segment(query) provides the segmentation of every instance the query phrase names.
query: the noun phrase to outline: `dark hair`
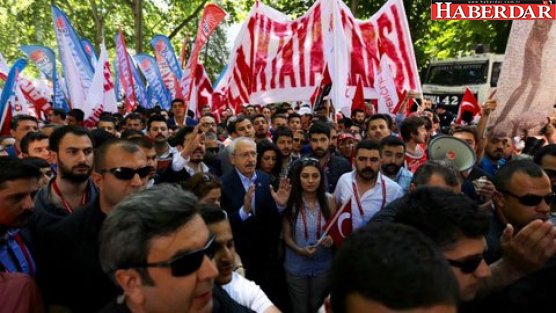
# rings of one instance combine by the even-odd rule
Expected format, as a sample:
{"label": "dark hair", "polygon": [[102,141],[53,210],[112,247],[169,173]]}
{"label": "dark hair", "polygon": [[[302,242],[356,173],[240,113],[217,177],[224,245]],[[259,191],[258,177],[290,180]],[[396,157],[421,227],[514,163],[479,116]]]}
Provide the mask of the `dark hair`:
{"label": "dark hair", "polygon": [[49,147],[51,151],[55,152],[59,152],[59,144],[67,134],[71,134],[77,136],[87,136],[90,140],[93,146],[95,145],[94,139],[90,132],[86,129],[82,127],[78,126],[72,126],[66,125],[55,129],[49,138]]}
{"label": "dark hair", "polygon": [[418,132],[418,128],[425,125],[425,121],[422,117],[414,116],[410,116],[402,121],[400,128],[400,136],[401,134],[403,140],[408,142],[411,138],[412,133],[413,134],[417,134]]}
{"label": "dark hair", "polygon": [[384,148],[385,146],[389,146],[396,147],[401,146],[404,148],[404,152],[406,147],[405,143],[402,140],[395,136],[387,136],[380,141],[381,148]]}
{"label": "dark hair", "polygon": [[36,141],[44,140],[48,140],[50,138],[48,136],[40,132],[29,132],[22,138],[20,144],[20,148],[22,153],[28,154],[28,148],[30,143]]}
{"label": "dark hair", "polygon": [[457,305],[459,295],[457,282],[448,263],[431,240],[412,227],[391,223],[380,224],[376,223],[365,226],[347,238],[345,242],[336,255],[331,268],[329,280],[332,310],[336,313],[346,313],[347,296],[356,294],[368,299],[378,302],[391,309],[398,310],[407,310],[415,308],[428,307],[441,304],[453,306]]}
{"label": "dark hair", "polygon": [[227,213],[219,207],[217,205],[211,204],[200,204],[200,213],[205,223],[205,224],[210,225],[223,221],[227,220]]}
{"label": "dark hair", "polygon": [[24,121],[31,121],[37,123],[38,126],[38,121],[35,117],[28,115],[23,114],[21,115],[17,115],[12,117],[10,124],[10,129],[12,130],[16,130],[19,124],[19,122]]}
{"label": "dark hair", "polygon": [[439,187],[423,186],[408,194],[406,197],[402,198],[402,202],[394,218],[394,222],[412,226],[416,228],[435,242],[437,246],[443,249],[448,248],[463,237],[474,238],[484,237],[488,233],[491,214],[486,210],[481,210],[476,202],[464,195],[455,193]]}
{"label": "dark hair", "polygon": [[314,122],[312,126],[310,128],[308,133],[310,138],[313,134],[323,134],[327,136],[330,140],[331,133],[331,129],[330,127],[327,123],[321,122]]}
{"label": "dark hair", "polygon": [[279,126],[273,133],[273,138],[274,142],[277,142],[280,137],[288,137],[293,139],[293,133],[290,128],[289,128],[285,126]]}
{"label": "dark hair", "polygon": [[73,108],[75,109],[71,109],[68,113],[67,116],[70,116],[75,118],[77,122],[83,122],[85,114],[81,109]]}
{"label": "dark hair", "polygon": [[198,198],[203,198],[207,194],[213,189],[217,188],[221,188],[221,182],[219,178],[209,173],[197,173],[189,178],[187,181],[180,183],[182,188],[185,190],[190,191]]}
{"label": "dark hair", "polygon": [[431,130],[433,125],[432,121],[429,117],[425,116],[420,117],[423,119],[425,127],[426,130],[429,131]]}
{"label": "dark hair", "polygon": [[141,124],[143,124],[144,123],[143,118],[139,113],[130,113],[124,118],[124,122],[127,123],[128,120],[140,120]]}
{"label": "dark hair", "polygon": [[41,173],[38,167],[28,164],[27,164],[20,159],[16,159],[8,157],[0,157],[0,190],[5,189],[5,182],[12,181],[22,179],[27,179],[34,178],[38,179],[41,177]]}
{"label": "dark hair", "polygon": [[366,113],[361,109],[354,109],[353,111],[352,109],[351,116],[352,118],[355,117],[356,113]]}
{"label": "dark hair", "polygon": [[287,118],[288,122],[292,119],[294,118],[298,118],[301,119],[301,115],[295,112],[290,114],[289,114]]}
{"label": "dark hair", "polygon": [[392,124],[393,122],[391,117],[387,114],[373,114],[368,120],[366,124],[367,124],[367,129],[371,128],[370,127],[370,122],[375,120],[379,120],[380,119],[386,121],[387,125],[387,126],[390,130],[392,128]]}
{"label": "dark hair", "polygon": [[115,128],[116,128],[117,124],[117,120],[114,116],[108,115],[102,115],[97,123],[97,125],[101,122],[108,122],[113,123]]}
{"label": "dark hair", "polygon": [[478,144],[480,137],[479,139],[479,135],[476,126],[468,125],[464,125],[460,126],[455,126],[452,130],[452,135],[457,133],[464,132],[468,133],[473,135],[474,139],[474,141]]}
{"label": "dark hair", "polygon": [[145,149],[149,150],[155,147],[152,139],[148,137],[144,136],[142,137],[133,137],[126,140],[137,145]]}
{"label": "dark hair", "polygon": [[112,148],[117,146],[120,149],[128,153],[136,153],[142,151],[139,146],[127,140],[121,139],[113,139],[106,142],[101,146],[95,150],[94,157],[94,164],[96,172],[100,172],[105,169],[105,162],[108,157],[108,153],[111,152]]}
{"label": "dark hair", "polygon": [[[150,248],[151,240],[158,237],[171,235],[192,220],[198,213],[198,202],[191,193],[183,191],[179,187],[167,184],[163,184],[133,194],[122,201],[112,210],[102,225],[100,233],[100,247],[99,252],[102,269],[113,278],[114,272],[118,269],[124,269],[133,268],[140,264],[146,263]],[[145,284],[150,285],[155,284],[145,268],[137,268]]]}
{"label": "dark hair", "polygon": [[59,108],[52,108],[51,111],[53,115],[60,116],[61,119],[64,120],[66,119],[66,113],[63,109]]}
{"label": "dark hair", "polygon": [[293,223],[297,220],[299,213],[299,209],[303,204],[303,190],[300,177],[302,170],[307,167],[312,166],[318,169],[320,173],[320,182],[316,192],[320,208],[323,216],[327,220],[331,217],[331,213],[326,193],[327,190],[325,182],[325,174],[320,165],[320,163],[317,159],[311,158],[301,158],[293,163],[292,167],[290,170],[289,176],[291,183],[291,193],[286,206],[285,214],[289,217]]}
{"label": "dark hair", "polygon": [[185,104],[185,101],[183,99],[179,98],[176,98],[172,100],[171,105],[172,107],[174,104],[175,103],[181,103]]}
{"label": "dark hair", "polygon": [[452,187],[461,184],[460,177],[458,173],[453,170],[453,169],[433,161],[428,161],[419,167],[415,172],[411,181],[411,182],[417,186],[423,186],[428,184],[433,174],[437,174],[443,178],[447,185]]}
{"label": "dark hair", "polygon": [[282,113],[278,113],[278,112],[276,113],[271,116],[271,123],[274,123],[275,119],[280,118],[285,119],[287,121],[288,119],[286,115]]}
{"label": "dark hair", "polygon": [[161,115],[154,115],[150,116],[147,122],[147,130],[150,130],[151,124],[154,122],[164,122],[168,127],[168,123],[166,119]]}
{"label": "dark hair", "polygon": [[229,134],[236,133],[236,125],[245,121],[246,120],[250,120],[249,117],[248,117],[244,115],[238,115],[233,119],[229,119],[228,122],[227,126],[227,130]]}
{"label": "dark hair", "polygon": [[258,113],[252,118],[253,122],[258,118],[263,118],[265,121],[266,123],[266,118],[262,113]]}
{"label": "dark hair", "polygon": [[193,132],[195,128],[192,126],[185,126],[182,128],[176,133],[171,137],[168,140],[168,144],[169,142],[170,146],[175,147],[179,145],[183,145],[186,136]]}
{"label": "dark hair", "polygon": [[544,177],[545,173],[541,167],[530,160],[524,159],[519,160],[512,160],[507,163],[496,172],[494,183],[497,191],[508,191],[508,184],[512,179],[515,173],[522,173],[535,178]]}
{"label": "dark hair", "polygon": [[24,164],[34,166],[40,169],[45,168],[50,168],[50,165],[48,161],[42,158],[38,157],[26,157],[22,159],[22,160]]}
{"label": "dark hair", "polygon": [[535,155],[533,159],[534,163],[540,166],[542,166],[542,159],[546,156],[556,156],[556,144],[550,144],[541,148]]}
{"label": "dark hair", "polygon": [[92,138],[93,136],[94,148],[97,148],[101,146],[105,143],[109,141],[118,138],[113,134],[108,132],[102,129],[97,128],[90,131]]}
{"label": "dark hair", "polygon": [[139,137],[145,137],[145,134],[141,131],[133,129],[126,129],[121,133],[120,138],[123,139],[129,139]]}
{"label": "dark hair", "polygon": [[257,159],[256,168],[259,169],[261,168],[262,160],[263,156],[266,151],[274,151],[276,154],[276,163],[274,168],[271,174],[276,177],[280,176],[282,165],[282,158],[281,153],[278,147],[273,143],[267,140],[261,140],[257,145]]}
{"label": "dark hair", "polygon": [[378,150],[380,155],[382,150],[381,144],[376,141],[367,139],[365,139],[361,141],[355,146],[354,153],[354,155],[356,155],[360,149],[373,150]]}

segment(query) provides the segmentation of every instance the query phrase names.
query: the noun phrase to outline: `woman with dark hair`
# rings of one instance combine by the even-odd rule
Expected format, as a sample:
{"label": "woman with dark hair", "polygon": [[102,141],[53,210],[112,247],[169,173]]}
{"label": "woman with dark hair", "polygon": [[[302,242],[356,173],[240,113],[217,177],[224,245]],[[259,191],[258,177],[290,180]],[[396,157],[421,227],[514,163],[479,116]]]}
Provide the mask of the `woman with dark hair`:
{"label": "woman with dark hair", "polygon": [[257,159],[256,168],[262,171],[271,176],[271,186],[277,187],[280,176],[282,162],[281,153],[278,147],[274,144],[267,140],[263,140],[257,144]]}
{"label": "woman with dark hair", "polygon": [[220,179],[213,175],[209,173],[197,173],[190,178],[186,181],[181,184],[182,188],[191,192],[196,195],[199,200],[199,203],[204,204],[214,204],[220,207],[221,189],[221,184]]}
{"label": "woman with dark hair", "polygon": [[323,236],[323,230],[327,222],[335,212],[335,204],[333,196],[326,193],[324,174],[317,159],[311,158],[303,158],[296,162],[290,173],[291,191],[286,207],[283,220],[283,233],[286,249],[284,264],[289,291],[295,313],[305,313],[316,312],[323,302],[326,291],[326,282],[332,259],[332,252],[331,247],[333,242],[330,236]]}

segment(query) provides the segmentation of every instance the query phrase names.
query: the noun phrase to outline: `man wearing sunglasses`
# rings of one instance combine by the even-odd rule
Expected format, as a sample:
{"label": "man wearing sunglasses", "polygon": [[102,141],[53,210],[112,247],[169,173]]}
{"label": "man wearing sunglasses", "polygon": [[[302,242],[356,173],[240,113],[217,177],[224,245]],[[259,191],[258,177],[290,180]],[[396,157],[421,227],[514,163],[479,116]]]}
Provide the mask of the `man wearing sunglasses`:
{"label": "man wearing sunglasses", "polygon": [[447,263],[430,239],[411,227],[394,223],[369,225],[357,231],[347,239],[336,255],[330,273],[330,298],[325,301],[326,313],[359,313],[363,312],[382,313],[404,312],[409,313],[455,313],[458,300],[458,287]]}
{"label": "man wearing sunglasses", "polygon": [[[495,180],[497,192],[494,197],[495,211],[492,218],[490,230],[487,239],[489,248],[485,257],[488,262],[494,262],[502,257],[507,258],[511,257],[519,273],[525,276],[508,288],[502,293],[491,299],[489,303],[495,303],[497,311],[510,312],[554,312],[554,307],[547,304],[553,302],[553,296],[556,292],[556,287],[553,283],[556,272],[556,265],[554,261],[554,256],[556,252],[556,230],[550,220],[550,205],[554,200],[550,179],[541,167],[528,160],[515,160],[509,162],[496,173]],[[511,245],[504,239],[510,237],[515,239]]]}
{"label": "man wearing sunglasses", "polygon": [[[487,266],[487,254],[491,247],[487,245],[488,237],[491,225],[491,213],[481,209],[478,204],[464,195],[453,193],[445,189],[436,187],[421,187],[404,197],[404,203],[395,215],[394,222],[400,223],[415,227],[434,241],[450,264],[459,284],[462,303],[459,312],[508,312],[509,307],[502,308],[501,300],[498,291],[509,288],[525,275],[522,269],[520,260],[526,262],[527,254],[536,255],[536,245],[530,236],[520,233],[513,238],[507,234],[502,235],[501,241],[504,246],[504,257]],[[539,312],[535,310],[525,310],[519,312]]]}
{"label": "man wearing sunglasses", "polygon": [[211,312],[213,304],[213,284],[218,272],[211,259],[214,255],[214,240],[198,212],[197,201],[191,193],[185,192],[176,186],[162,185],[138,193],[121,202],[108,217],[102,227],[100,238],[100,256],[102,268],[123,291],[123,296],[108,305],[100,312],[140,312],[149,313],[162,312],[171,313],[186,312],[190,313]]}
{"label": "man wearing sunglasses", "polygon": [[117,289],[103,273],[98,260],[98,237],[101,225],[106,217],[120,201],[145,187],[152,168],[148,166],[146,156],[143,150],[137,145],[124,140],[114,140],[104,144],[95,151],[94,169],[93,178],[99,189],[99,196],[96,201],[55,224],[50,225],[37,235],[41,258],[41,267],[46,275],[41,282],[48,303],[69,307],[75,312],[95,312],[112,300],[117,294]]}
{"label": "man wearing sunglasses", "polygon": [[420,187],[403,198],[404,204],[400,206],[394,218],[394,222],[412,226],[416,228],[431,239],[432,239],[448,261],[458,282],[460,291],[460,300],[469,301],[475,297],[481,282],[491,275],[489,267],[483,258],[483,254],[487,248],[485,236],[489,228],[489,216],[487,212],[480,211],[476,203],[463,195],[457,195],[446,189],[435,187]]}

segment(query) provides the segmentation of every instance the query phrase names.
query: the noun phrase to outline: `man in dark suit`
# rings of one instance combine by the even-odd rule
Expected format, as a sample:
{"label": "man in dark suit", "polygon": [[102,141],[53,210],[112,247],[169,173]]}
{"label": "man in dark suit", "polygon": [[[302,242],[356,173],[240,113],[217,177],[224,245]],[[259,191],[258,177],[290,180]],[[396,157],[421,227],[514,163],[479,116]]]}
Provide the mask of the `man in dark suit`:
{"label": "man in dark suit", "polygon": [[38,277],[38,281],[43,290],[47,304],[64,306],[70,308],[74,312],[96,312],[119,295],[119,291],[102,269],[99,260],[99,252],[98,237],[101,226],[107,215],[124,198],[140,190],[146,185],[151,168],[147,166],[146,155],[138,145],[120,139],[106,143],[95,151],[95,170],[92,175],[93,179],[99,190],[99,197],[92,203],[61,220],[51,224],[34,232],[39,254],[37,265],[43,276]]}
{"label": "man in dark suit", "polygon": [[287,201],[289,194],[282,183],[278,192],[271,192],[270,177],[263,172],[256,170],[256,144],[252,138],[240,137],[233,141],[229,147],[230,151],[230,159],[234,168],[222,176],[222,192],[221,205],[228,212],[237,251],[241,258],[246,271],[246,277],[260,285],[272,301],[278,305],[287,293],[281,288],[283,279],[283,271],[278,253],[281,224],[281,218],[276,203],[283,204]]}

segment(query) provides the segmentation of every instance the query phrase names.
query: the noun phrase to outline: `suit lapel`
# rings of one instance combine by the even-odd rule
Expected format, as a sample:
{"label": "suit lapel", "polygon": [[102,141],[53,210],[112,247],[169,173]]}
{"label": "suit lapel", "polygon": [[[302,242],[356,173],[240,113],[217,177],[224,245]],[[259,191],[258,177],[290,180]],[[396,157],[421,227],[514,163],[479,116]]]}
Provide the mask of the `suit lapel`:
{"label": "suit lapel", "polygon": [[233,169],[231,174],[230,172],[230,179],[228,183],[230,183],[230,186],[226,186],[223,188],[230,188],[233,194],[229,195],[230,198],[233,202],[235,208],[238,209],[243,205],[243,200],[245,196],[246,191],[244,189],[240,178],[235,169]]}

